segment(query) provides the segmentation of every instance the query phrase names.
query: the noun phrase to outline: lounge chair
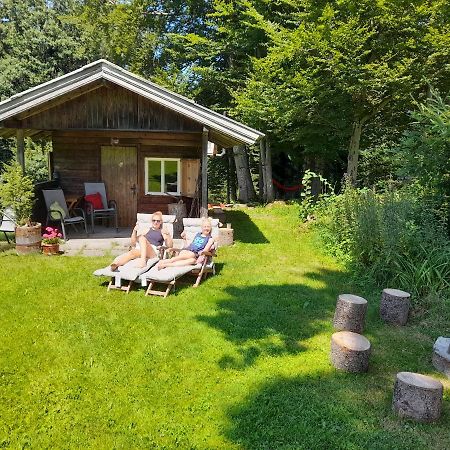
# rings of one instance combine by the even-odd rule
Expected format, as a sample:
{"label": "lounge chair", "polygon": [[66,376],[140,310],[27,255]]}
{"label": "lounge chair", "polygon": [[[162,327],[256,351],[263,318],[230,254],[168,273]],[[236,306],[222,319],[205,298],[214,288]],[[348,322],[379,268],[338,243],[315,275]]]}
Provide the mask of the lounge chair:
{"label": "lounge chair", "polygon": [[[164,254],[166,247],[160,247],[160,254],[158,258],[153,258],[148,260],[146,266],[142,268],[135,267],[136,261],[134,260],[130,261],[124,265],[119,267],[116,271],[112,271],[110,266],[97,270],[92,273],[96,276],[111,278],[107,287],[107,291],[114,289],[124,291],[128,294],[134,282],[143,274],[156,264]],[[174,215],[163,215],[163,226],[173,238],[173,223],[175,222],[176,216]],[[137,223],[143,227],[150,227],[151,223],[152,214],[137,213]]]}
{"label": "lounge chair", "polygon": [[[211,235],[216,241],[210,252],[204,254],[205,257],[203,262],[192,265],[173,267],[169,267],[159,270],[154,266],[147,272],[140,275],[141,285],[147,288],[145,295],[156,295],[166,298],[172,289],[175,289],[177,280],[185,275],[190,274],[196,276],[193,287],[197,287],[203,278],[206,278],[208,274],[215,274],[215,266],[213,258],[215,256],[220,223],[218,219],[211,219],[212,229]],[[196,219],[188,218],[183,220],[184,229],[183,236],[185,240],[183,247],[186,247],[193,239],[196,233],[201,232],[201,223],[202,219]],[[154,288],[158,283],[166,286],[166,290],[158,290]],[[179,252],[182,249],[172,249]]]}
{"label": "lounge chair", "polygon": [[6,208],[3,212],[0,224],[0,232],[3,232],[8,243],[9,245],[10,243],[9,236],[6,234],[10,232],[14,234],[16,225],[14,211],[10,208]]}
{"label": "lounge chair", "polygon": [[[94,222],[96,218],[105,219],[114,219],[116,231],[118,232],[118,228],[117,205],[115,201],[107,199],[105,184],[102,182],[84,182],[85,194],[85,201],[87,212],[91,219],[91,225],[92,233],[95,233]],[[99,207],[93,200],[89,200],[89,196],[95,196],[96,194],[100,194],[101,204]]]}
{"label": "lounge chair", "polygon": [[62,189],[54,189],[50,190],[42,190],[47,210],[47,216],[46,225],[50,222],[59,222],[63,235],[63,239],[66,240],[66,234],[65,225],[72,225],[76,228],[76,224],[83,224],[84,226],[86,235],[88,235],[86,219],[84,210],[80,208],[72,208],[71,214],[75,213],[80,215],[70,215]]}

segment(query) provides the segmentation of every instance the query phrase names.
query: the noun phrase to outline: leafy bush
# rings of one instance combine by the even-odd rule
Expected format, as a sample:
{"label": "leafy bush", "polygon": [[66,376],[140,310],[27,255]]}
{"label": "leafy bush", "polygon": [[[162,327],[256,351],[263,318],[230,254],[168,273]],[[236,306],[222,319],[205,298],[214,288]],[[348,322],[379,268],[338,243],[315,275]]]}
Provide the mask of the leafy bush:
{"label": "leafy bush", "polygon": [[318,219],[317,224],[327,248],[334,254],[345,258],[356,266],[359,273],[369,274],[384,286],[395,286],[422,297],[450,289],[450,242],[446,236],[443,224],[439,222],[433,212],[422,203],[411,191],[403,190],[378,194],[368,189],[357,189],[347,186],[343,194],[327,199],[325,203],[316,207]]}
{"label": "leafy bush", "polygon": [[330,199],[334,198],[334,187],[321,175],[309,170],[306,170],[302,180],[303,188],[300,195],[301,199],[300,208],[300,218],[303,220],[307,220],[314,217],[317,210],[320,210],[324,208]]}
{"label": "leafy bush", "polygon": [[421,197],[432,204],[449,223],[450,201],[450,97],[444,99],[436,92],[432,92],[432,96],[428,99],[426,103],[417,105],[418,110],[410,114],[414,121],[405,134],[398,147],[398,153],[399,159],[402,163],[400,174],[413,180],[420,189],[419,193]]}
{"label": "leafy bush", "polygon": [[30,177],[23,175],[21,166],[15,161],[13,161],[9,164],[4,164],[4,171],[1,176],[0,191],[0,204],[3,209],[11,206],[15,214],[18,225],[24,225],[30,222],[34,200],[34,192],[33,183]]}

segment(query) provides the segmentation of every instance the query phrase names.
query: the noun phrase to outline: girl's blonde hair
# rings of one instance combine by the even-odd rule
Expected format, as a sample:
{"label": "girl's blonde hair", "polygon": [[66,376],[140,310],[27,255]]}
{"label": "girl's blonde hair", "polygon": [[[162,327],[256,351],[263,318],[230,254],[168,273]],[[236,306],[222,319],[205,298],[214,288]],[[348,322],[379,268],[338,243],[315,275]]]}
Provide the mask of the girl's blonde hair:
{"label": "girl's blonde hair", "polygon": [[207,217],[203,217],[201,221],[201,225],[204,226],[202,225],[209,224],[207,225],[212,226],[212,222],[211,218]]}

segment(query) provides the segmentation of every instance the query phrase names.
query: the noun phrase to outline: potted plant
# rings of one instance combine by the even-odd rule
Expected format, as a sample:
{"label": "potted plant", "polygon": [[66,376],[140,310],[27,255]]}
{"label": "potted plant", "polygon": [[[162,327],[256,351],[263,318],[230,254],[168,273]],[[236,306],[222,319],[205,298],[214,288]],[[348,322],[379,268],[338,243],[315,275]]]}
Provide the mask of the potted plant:
{"label": "potted plant", "polygon": [[59,254],[59,248],[60,244],[64,242],[62,239],[62,235],[57,228],[50,227],[46,227],[45,230],[47,232],[42,235],[42,241],[41,245],[43,254],[50,255],[54,255]]}
{"label": "potted plant", "polygon": [[16,227],[15,232],[16,248],[17,254],[39,253],[41,240],[41,224],[31,222],[31,217],[33,205],[35,198],[33,182],[30,177],[23,175],[21,166],[15,161],[8,164],[4,164],[4,170],[1,175],[0,192],[0,205],[2,209],[11,208],[15,215]]}

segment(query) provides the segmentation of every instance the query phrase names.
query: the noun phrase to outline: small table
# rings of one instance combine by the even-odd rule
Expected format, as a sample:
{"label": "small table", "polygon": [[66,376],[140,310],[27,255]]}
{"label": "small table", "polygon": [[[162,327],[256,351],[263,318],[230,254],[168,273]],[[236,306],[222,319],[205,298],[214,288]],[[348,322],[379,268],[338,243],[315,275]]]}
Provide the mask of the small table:
{"label": "small table", "polygon": [[68,211],[70,212],[75,208],[76,208],[79,203],[83,197],[83,196],[72,195],[68,194],[70,195],[65,196],[66,204],[67,202]]}

